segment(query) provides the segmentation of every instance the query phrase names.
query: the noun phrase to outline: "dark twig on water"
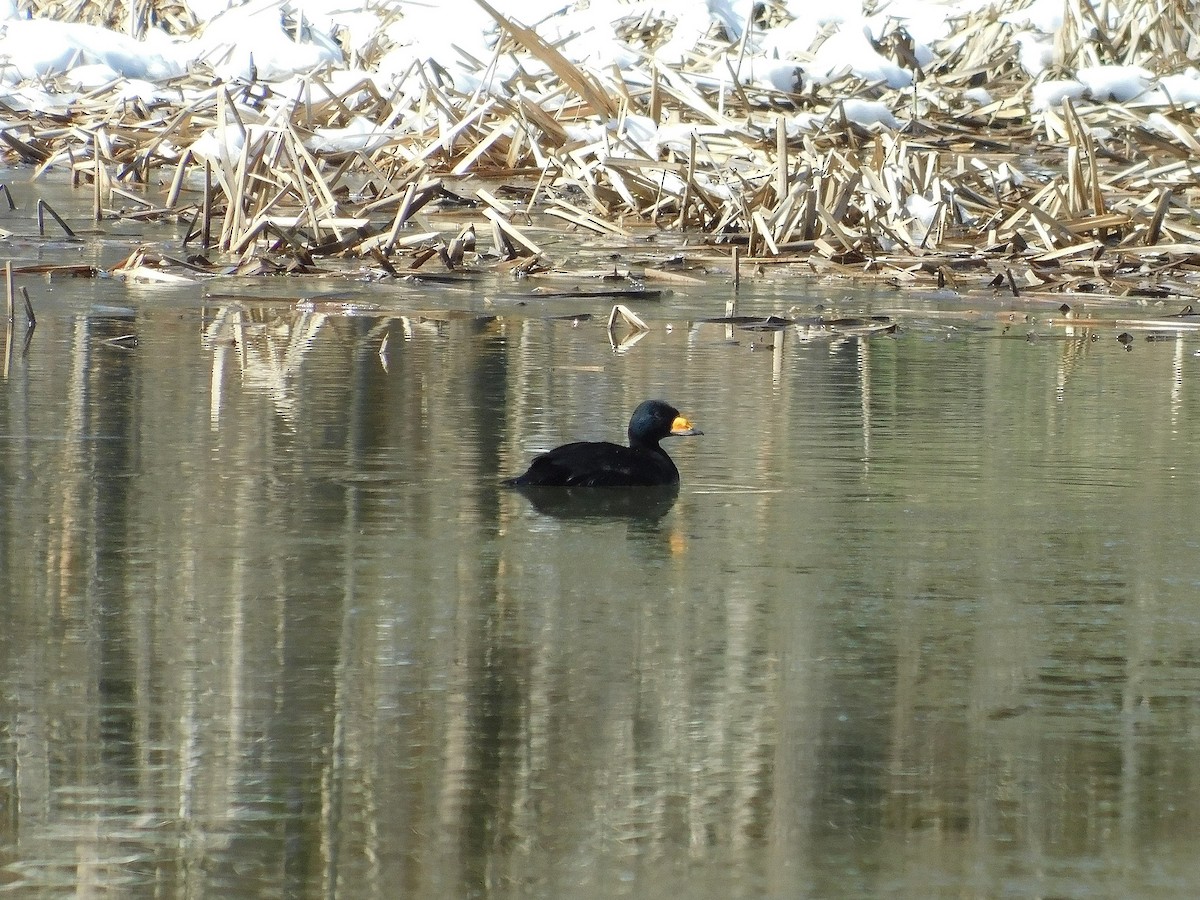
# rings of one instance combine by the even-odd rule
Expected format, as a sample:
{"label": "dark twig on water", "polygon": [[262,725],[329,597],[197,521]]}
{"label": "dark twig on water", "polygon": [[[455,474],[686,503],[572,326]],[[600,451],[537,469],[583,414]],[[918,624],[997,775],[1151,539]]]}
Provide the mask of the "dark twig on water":
{"label": "dark twig on water", "polygon": [[28,292],[23,285],[20,290],[23,298],[26,312],[28,329],[30,332],[36,328],[36,319]]}
{"label": "dark twig on water", "polygon": [[3,364],[3,378],[7,380],[11,365],[13,332],[14,328],[14,306],[12,265],[11,261],[6,261],[5,266],[5,275],[8,317],[7,318],[8,326],[6,330]]}
{"label": "dark twig on water", "polygon": [[63,230],[66,235],[70,238],[75,238],[75,233],[50,205],[44,199],[39,199],[37,205],[37,219],[39,235],[45,236],[45,214],[47,211]]}

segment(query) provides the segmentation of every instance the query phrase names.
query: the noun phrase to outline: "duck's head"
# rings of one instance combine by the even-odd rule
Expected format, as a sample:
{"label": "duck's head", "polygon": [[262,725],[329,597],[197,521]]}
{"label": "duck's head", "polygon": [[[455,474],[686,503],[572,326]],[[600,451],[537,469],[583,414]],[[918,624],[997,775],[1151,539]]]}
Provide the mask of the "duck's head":
{"label": "duck's head", "polygon": [[640,404],[635,410],[631,418],[628,431],[630,446],[654,446],[663,438],[670,436],[687,436],[703,434],[672,405],[662,400],[647,400]]}

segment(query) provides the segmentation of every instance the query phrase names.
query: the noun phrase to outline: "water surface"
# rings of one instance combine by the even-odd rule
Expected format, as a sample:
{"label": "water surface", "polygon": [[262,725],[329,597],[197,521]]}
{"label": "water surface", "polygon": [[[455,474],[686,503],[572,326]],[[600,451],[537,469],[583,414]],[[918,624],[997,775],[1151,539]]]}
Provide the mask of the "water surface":
{"label": "water surface", "polygon": [[[1187,335],[1122,347],[1113,331],[1024,335],[1025,305],[988,298],[969,304],[896,294],[835,294],[849,313],[906,311],[896,336],[802,342],[799,332],[748,332],[696,321],[723,311],[728,286],[681,292],[642,310],[653,331],[623,353],[610,348],[604,302],[506,303],[500,283],[470,294],[411,284],[337,285],[371,313],[295,302],[329,292],[327,282],[289,280],[165,290],[87,279],[28,283],[39,315],[29,348],[15,347],[0,391],[0,888],[24,896],[570,897],[1191,896],[1200,880],[1200,603],[1194,448],[1200,444],[1200,341]],[[706,432],[668,445],[684,477],[679,494],[648,505],[568,503],[546,510],[498,484],[540,450],[573,438],[620,439],[634,404],[651,395],[671,399]],[[822,284],[756,293],[752,283],[741,294],[744,310],[815,312],[831,300]],[[128,250],[96,238],[55,252],[112,260]]]}

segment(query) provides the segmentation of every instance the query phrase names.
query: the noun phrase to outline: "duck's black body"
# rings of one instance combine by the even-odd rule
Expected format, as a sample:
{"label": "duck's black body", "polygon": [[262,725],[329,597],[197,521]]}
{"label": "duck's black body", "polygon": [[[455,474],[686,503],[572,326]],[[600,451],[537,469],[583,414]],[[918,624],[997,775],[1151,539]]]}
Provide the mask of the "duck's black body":
{"label": "duck's black body", "polygon": [[564,445],[537,456],[524,474],[506,481],[509,486],[527,487],[540,486],[573,487],[642,487],[676,485],[679,481],[678,468],[658,443],[663,437],[701,434],[678,410],[664,401],[652,400],[641,403],[634,412],[628,429],[629,447],[607,442],[575,442]]}
{"label": "duck's black body", "polygon": [[575,442],[558,447],[535,458],[526,472],[509,482],[515,486],[607,487],[634,486],[657,486],[677,484],[680,478],[677,468],[666,452],[656,445],[651,448],[631,448],[608,442]]}

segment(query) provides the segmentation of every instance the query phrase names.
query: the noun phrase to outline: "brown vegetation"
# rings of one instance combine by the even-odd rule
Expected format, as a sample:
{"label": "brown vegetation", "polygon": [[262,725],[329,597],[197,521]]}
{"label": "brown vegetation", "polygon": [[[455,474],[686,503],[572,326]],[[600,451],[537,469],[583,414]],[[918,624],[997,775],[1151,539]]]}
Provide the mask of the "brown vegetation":
{"label": "brown vegetation", "polygon": [[[371,79],[335,90],[328,72],[313,72],[301,97],[282,103],[269,83],[218,83],[203,66],[170,86],[178,101],[114,103],[101,91],[85,96],[68,115],[24,111],[1,135],[8,157],[44,168],[69,166],[79,182],[95,185],[96,216],[177,217],[188,224],[185,241],[236,256],[238,272],[313,272],[319,260],[355,257],[388,276],[438,262],[447,269],[498,264],[533,273],[556,263],[545,248],[547,228],[573,230],[624,243],[659,232],[708,265],[739,247],[743,264],[813,273],[955,288],[1190,298],[1195,291],[1200,224],[1194,211],[1199,143],[1196,110],[1081,98],[1037,110],[1004,12],[1022,7],[1016,2],[965,16],[929,68],[921,69],[901,27],[877,48],[914,75],[913,87],[893,89],[848,77],[824,84],[798,84],[795,93],[744,85],[732,77],[746,48],[715,29],[690,64],[663,68],[649,54],[633,69],[596,71],[572,64],[533,30],[489,9],[503,29],[497,52],[541,61],[488,92],[460,93],[433,68],[417,66],[405,84],[422,87],[385,96]],[[1061,74],[1092,64],[1140,64],[1158,76],[1180,70],[1195,53],[1192,4],[1179,0],[1162,9],[1124,0],[1106,25],[1087,4],[1070,0],[1054,54]],[[856,125],[844,106],[849,98],[881,101],[902,123],[895,129]],[[617,23],[628,44],[649,50],[670,31],[670,22],[642,19]],[[635,118],[684,136],[651,154],[628,130]],[[355,51],[347,61],[366,69],[387,46],[381,38]],[[438,207],[455,209],[456,227],[447,233],[421,216]],[[154,205],[129,188],[155,182],[169,186],[164,204]],[[86,18],[100,7],[43,4],[38,11]],[[358,142],[330,140],[331,130],[364,127],[371,129]],[[696,75],[725,66],[732,74],[724,88]],[[979,106],[965,92],[985,85],[992,101]],[[163,8],[175,28],[187,28],[186,15]]]}

